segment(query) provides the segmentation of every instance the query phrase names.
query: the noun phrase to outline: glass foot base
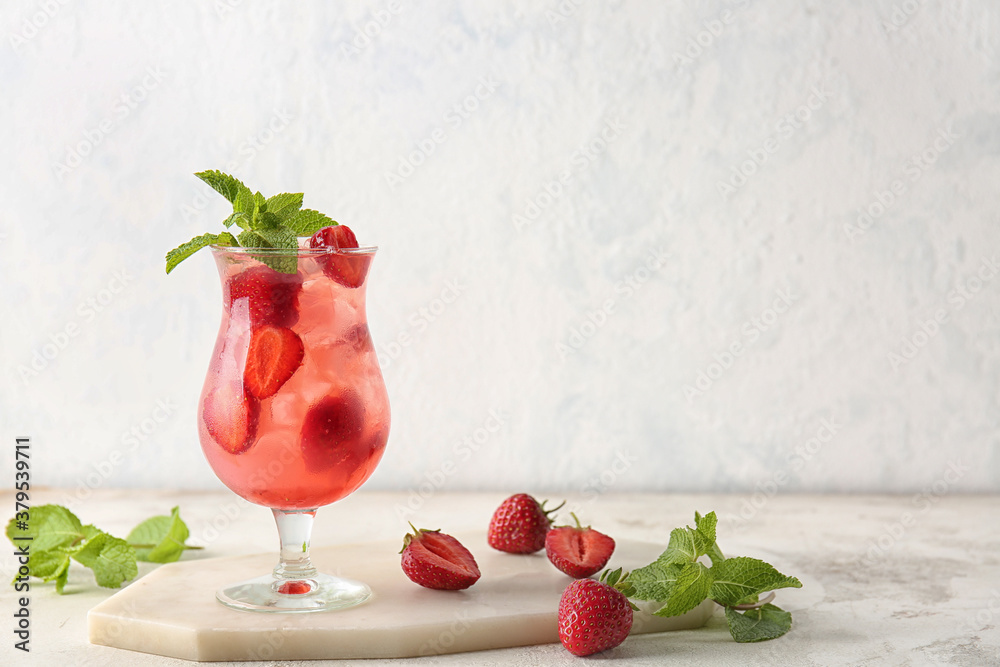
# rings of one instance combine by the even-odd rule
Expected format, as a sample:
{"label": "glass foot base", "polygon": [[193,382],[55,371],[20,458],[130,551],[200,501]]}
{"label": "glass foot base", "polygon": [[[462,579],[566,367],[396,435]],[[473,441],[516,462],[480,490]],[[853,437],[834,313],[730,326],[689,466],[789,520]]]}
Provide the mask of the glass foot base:
{"label": "glass foot base", "polygon": [[271,575],[266,575],[228,586],[217,591],[216,597],[223,604],[232,608],[251,611],[285,613],[324,611],[346,608],[360,604],[371,598],[371,589],[366,585],[357,581],[321,574],[303,579],[278,579]]}

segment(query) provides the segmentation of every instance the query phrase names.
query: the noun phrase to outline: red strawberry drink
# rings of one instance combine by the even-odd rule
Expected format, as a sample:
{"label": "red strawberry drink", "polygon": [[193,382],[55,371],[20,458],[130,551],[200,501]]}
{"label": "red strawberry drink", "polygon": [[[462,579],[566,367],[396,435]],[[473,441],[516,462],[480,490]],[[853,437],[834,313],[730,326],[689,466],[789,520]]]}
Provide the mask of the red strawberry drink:
{"label": "red strawberry drink", "polygon": [[364,602],[372,593],[363,583],[319,573],[311,564],[309,553],[310,532],[317,508],[334,502],[353,492],[371,475],[382,456],[389,433],[389,402],[366,321],[364,285],[376,248],[359,248],[349,228],[332,226],[317,231],[306,247],[295,250],[254,249],[212,246],[223,285],[223,317],[200,401],[198,426],[201,445],[212,468],[225,485],[249,501],[273,509],[281,544],[279,563],[271,574],[219,589],[217,599],[229,606],[244,610],[293,612],[335,609]]}
{"label": "red strawberry drink", "polygon": [[389,403],[365,318],[365,280],[375,249],[345,249],[331,255],[322,249],[300,249],[295,273],[282,273],[262,262],[264,251],[213,247],[223,285],[223,318],[201,397],[199,431],[202,447],[213,470],[230,489],[249,501],[275,509],[292,510],[313,509],[337,501],[357,489],[372,474],[383,453],[389,430]]}
{"label": "red strawberry drink", "polygon": [[223,317],[199,403],[198,429],[201,446],[212,468],[225,485],[247,500],[272,509],[280,540],[279,562],[272,573],[218,589],[217,600],[233,608],[252,611],[297,612],[332,610],[362,603],[372,595],[365,584],[318,572],[311,564],[309,552],[312,525],[317,508],[348,496],[369,478],[381,458],[388,437],[390,417],[388,399],[368,328],[365,310],[365,282],[377,248],[360,248],[353,231],[314,209],[303,208],[304,194],[283,192],[267,198],[233,176],[214,169],[194,174],[233,205],[233,212],[223,222],[226,231],[201,234],[165,253],[167,274],[202,248],[212,247],[222,281]]}

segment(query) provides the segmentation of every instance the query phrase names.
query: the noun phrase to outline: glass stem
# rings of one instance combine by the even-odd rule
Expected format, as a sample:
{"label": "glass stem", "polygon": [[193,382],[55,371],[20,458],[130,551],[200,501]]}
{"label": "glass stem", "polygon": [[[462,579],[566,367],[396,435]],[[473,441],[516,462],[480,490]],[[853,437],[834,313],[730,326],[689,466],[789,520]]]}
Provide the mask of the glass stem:
{"label": "glass stem", "polygon": [[316,576],[317,572],[310,559],[309,552],[312,528],[316,510],[300,510],[286,511],[273,509],[280,541],[280,560],[273,572],[275,577],[280,580],[294,580],[309,579]]}

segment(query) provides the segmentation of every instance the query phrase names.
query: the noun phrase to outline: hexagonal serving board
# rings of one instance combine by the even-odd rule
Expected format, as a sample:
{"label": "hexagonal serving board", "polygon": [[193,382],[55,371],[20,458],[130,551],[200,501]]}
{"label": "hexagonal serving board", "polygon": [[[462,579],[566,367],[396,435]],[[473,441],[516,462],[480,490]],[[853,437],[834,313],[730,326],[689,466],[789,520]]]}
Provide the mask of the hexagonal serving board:
{"label": "hexagonal serving board", "polygon": [[[410,657],[557,642],[557,609],[560,595],[572,580],[555,569],[542,552],[527,556],[505,554],[488,547],[484,532],[457,536],[475,555],[483,577],[466,591],[435,591],[422,588],[408,580],[399,567],[399,542],[379,542],[312,549],[313,563],[322,571],[364,581],[373,589],[373,598],[358,607],[328,612],[285,614],[244,612],[226,608],[214,599],[217,587],[270,572],[278,553],[188,561],[164,565],[93,608],[88,615],[90,643],[197,661],[279,660]],[[713,611],[713,603],[705,602],[693,611],[676,618],[659,618],[637,611],[632,633],[696,628],[705,624]],[[663,550],[663,545],[621,540],[608,566],[630,569],[650,562]]]}

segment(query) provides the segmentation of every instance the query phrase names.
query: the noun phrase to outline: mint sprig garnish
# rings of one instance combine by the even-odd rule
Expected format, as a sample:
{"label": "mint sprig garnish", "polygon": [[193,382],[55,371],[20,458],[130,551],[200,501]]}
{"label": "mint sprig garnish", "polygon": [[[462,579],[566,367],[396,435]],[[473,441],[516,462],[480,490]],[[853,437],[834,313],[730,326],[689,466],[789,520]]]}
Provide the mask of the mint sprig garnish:
{"label": "mint sprig garnish", "polygon": [[99,586],[115,589],[138,574],[137,561],[164,563],[177,561],[185,550],[202,548],[186,545],[189,530],[180,517],[177,506],[173,508],[170,515],[153,517],[137,525],[124,540],[113,536],[89,524],[83,525],[79,518],[65,507],[57,505],[43,505],[30,508],[28,520],[11,520],[6,527],[6,535],[18,549],[27,548],[30,576],[46,581],[55,581],[56,592],[62,594],[67,581],[71,559],[91,569]]}
{"label": "mint sprig garnish", "polygon": [[[695,526],[673,529],[667,548],[654,562],[623,575],[619,569],[601,578],[613,580],[611,584],[631,599],[657,602],[660,606],[653,615],[668,617],[687,613],[709,598],[724,607],[730,633],[737,642],[759,642],[780,637],[791,628],[791,614],[770,603],[777,589],[803,586],[797,578],[783,575],[765,561],[747,557],[726,558],[716,543],[717,516],[712,512],[703,516],[695,512]],[[698,560],[707,555],[712,563],[711,568]],[[759,597],[765,592],[771,592],[765,599]]]}
{"label": "mint sprig garnish", "polygon": [[168,274],[182,261],[202,248],[211,245],[267,250],[258,257],[262,262],[283,273],[296,273],[296,257],[292,253],[282,254],[280,250],[295,251],[298,247],[298,237],[310,237],[321,228],[339,224],[326,215],[310,209],[302,209],[303,193],[282,193],[266,198],[259,192],[254,192],[237,178],[216,170],[209,170],[194,174],[233,204],[233,212],[222,223],[229,230],[216,234],[208,233],[198,236],[168,252],[166,256],[166,270]]}

